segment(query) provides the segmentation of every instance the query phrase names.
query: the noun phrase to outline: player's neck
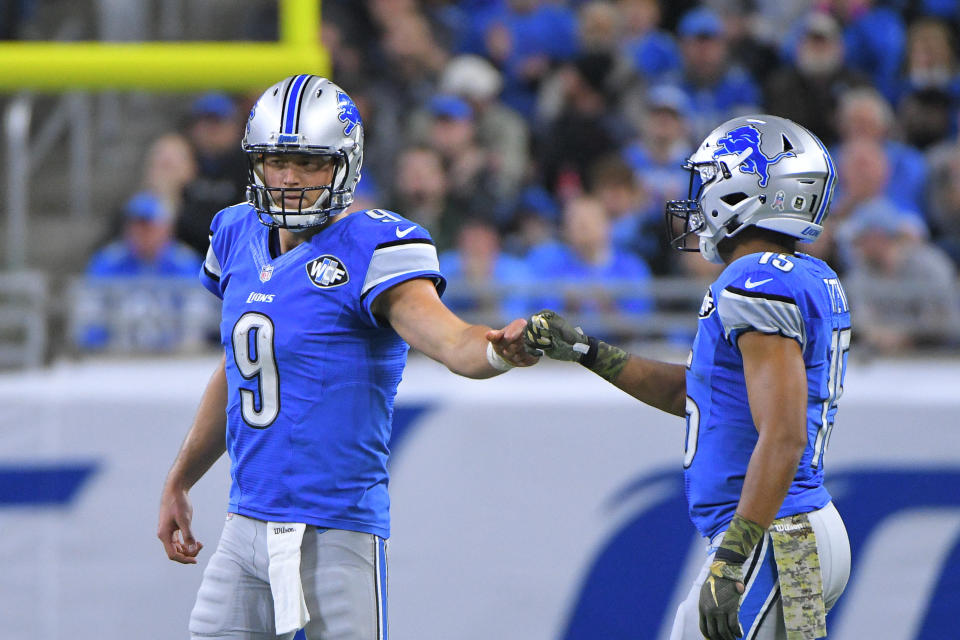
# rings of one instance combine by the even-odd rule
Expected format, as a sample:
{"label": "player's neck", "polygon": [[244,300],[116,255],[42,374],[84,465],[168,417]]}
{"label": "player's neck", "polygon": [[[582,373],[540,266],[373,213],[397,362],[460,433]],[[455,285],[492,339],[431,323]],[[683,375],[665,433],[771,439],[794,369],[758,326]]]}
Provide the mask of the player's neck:
{"label": "player's neck", "polygon": [[792,253],[792,251],[781,245],[764,238],[759,237],[747,239],[737,244],[728,255],[722,256],[727,265],[744,256],[756,253],[772,252],[773,253]]}

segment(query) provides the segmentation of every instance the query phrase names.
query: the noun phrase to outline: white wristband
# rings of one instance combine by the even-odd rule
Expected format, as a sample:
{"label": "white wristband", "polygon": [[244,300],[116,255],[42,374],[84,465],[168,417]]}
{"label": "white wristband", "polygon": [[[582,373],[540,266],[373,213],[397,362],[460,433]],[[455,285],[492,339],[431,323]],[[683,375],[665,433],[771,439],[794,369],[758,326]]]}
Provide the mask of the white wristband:
{"label": "white wristband", "polygon": [[508,362],[499,354],[495,351],[491,342],[487,342],[486,354],[487,360],[491,367],[500,372],[505,372],[513,368],[513,365]]}

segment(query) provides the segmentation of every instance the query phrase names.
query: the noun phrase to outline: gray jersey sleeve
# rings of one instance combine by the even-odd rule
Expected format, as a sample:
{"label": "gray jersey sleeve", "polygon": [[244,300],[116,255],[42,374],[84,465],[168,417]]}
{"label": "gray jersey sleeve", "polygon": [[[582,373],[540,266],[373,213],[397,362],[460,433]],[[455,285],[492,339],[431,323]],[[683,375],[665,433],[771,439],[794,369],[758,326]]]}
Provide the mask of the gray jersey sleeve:
{"label": "gray jersey sleeve", "polygon": [[787,297],[740,290],[728,287],[721,292],[717,305],[717,310],[727,338],[737,331],[754,330],[768,334],[779,334],[798,341],[802,349],[806,347],[806,337],[803,316],[795,301]]}
{"label": "gray jersey sleeve", "polygon": [[221,268],[220,263],[214,251],[212,241],[207,252],[203,267],[208,276],[215,280],[219,281],[221,274]]}
{"label": "gray jersey sleeve", "polygon": [[439,272],[439,265],[436,250],[434,246],[426,240],[378,248],[373,252],[360,295],[365,296],[380,285],[387,282],[395,283],[401,281],[405,275],[426,272]]}

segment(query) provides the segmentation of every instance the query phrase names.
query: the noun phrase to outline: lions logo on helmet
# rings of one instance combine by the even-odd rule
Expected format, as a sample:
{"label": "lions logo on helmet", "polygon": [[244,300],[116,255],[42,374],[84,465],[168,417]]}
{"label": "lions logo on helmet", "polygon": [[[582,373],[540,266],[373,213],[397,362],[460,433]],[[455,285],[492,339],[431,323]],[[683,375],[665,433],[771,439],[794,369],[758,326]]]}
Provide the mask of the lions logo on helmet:
{"label": "lions logo on helmet", "polygon": [[766,187],[769,180],[769,167],[779,162],[784,158],[797,156],[794,152],[789,150],[782,152],[771,158],[765,155],[761,149],[761,133],[754,125],[743,125],[728,132],[716,142],[719,148],[713,153],[713,158],[717,159],[729,155],[748,154],[740,160],[739,169],[742,173],[755,174],[759,177],[759,187]]}
{"label": "lions logo on helmet", "polygon": [[345,123],[344,130],[344,135],[350,135],[354,128],[362,125],[360,114],[355,104],[348,95],[340,91],[337,92],[339,109],[338,118],[340,121]]}

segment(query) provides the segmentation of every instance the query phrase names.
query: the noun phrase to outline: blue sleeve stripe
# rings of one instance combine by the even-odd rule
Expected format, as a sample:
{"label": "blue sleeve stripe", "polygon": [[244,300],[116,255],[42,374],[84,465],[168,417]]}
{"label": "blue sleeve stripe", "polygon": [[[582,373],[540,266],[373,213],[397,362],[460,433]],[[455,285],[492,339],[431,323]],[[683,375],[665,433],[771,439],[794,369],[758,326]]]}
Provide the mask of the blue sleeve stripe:
{"label": "blue sleeve stripe", "polygon": [[433,242],[428,238],[417,238],[400,239],[381,243],[375,246],[375,250],[395,246],[407,244],[426,244],[433,245]]}
{"label": "blue sleeve stripe", "polygon": [[207,277],[216,282],[220,281],[219,275],[215,274],[209,270],[205,263],[203,266],[203,272]]}
{"label": "blue sleeve stripe", "polygon": [[760,298],[796,304],[796,302],[794,298],[787,296],[759,291],[753,290],[746,290],[728,285],[724,290],[743,296],[753,298]]}

